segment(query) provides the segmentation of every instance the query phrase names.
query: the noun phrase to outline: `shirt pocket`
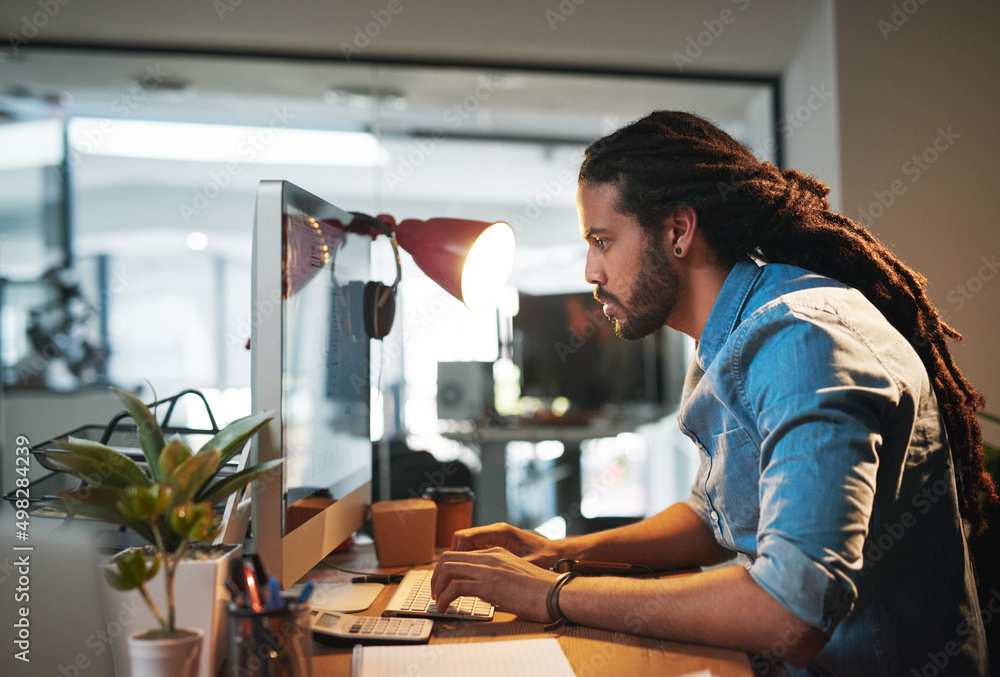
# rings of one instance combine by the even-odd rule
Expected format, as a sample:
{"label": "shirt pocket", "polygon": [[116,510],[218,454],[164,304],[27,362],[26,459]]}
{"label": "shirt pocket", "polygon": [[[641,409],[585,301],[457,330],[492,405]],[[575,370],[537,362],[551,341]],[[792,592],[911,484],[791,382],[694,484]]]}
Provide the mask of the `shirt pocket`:
{"label": "shirt pocket", "polygon": [[740,427],[712,436],[710,440],[712,460],[710,473],[706,481],[706,490],[714,508],[729,525],[755,530],[759,521],[759,503],[760,453],[745,430]]}

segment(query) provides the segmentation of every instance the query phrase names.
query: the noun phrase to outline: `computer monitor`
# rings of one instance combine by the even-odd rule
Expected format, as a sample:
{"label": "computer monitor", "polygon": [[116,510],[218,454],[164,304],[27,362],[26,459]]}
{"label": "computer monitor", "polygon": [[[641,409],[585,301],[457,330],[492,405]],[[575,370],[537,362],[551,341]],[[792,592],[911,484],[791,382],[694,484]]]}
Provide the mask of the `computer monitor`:
{"label": "computer monitor", "polygon": [[520,293],[518,313],[512,318],[514,362],[521,368],[521,395],[549,402],[561,397],[568,401],[571,413],[583,415],[608,415],[628,419],[658,419],[673,410],[678,402],[685,371],[685,359],[682,336],[675,331],[665,327],[637,341],[626,341],[614,335],[613,328],[591,293],[576,293],[541,295]]}
{"label": "computer monitor", "polygon": [[274,410],[275,416],[253,440],[252,456],[258,463],[283,457],[280,473],[259,479],[253,484],[250,549],[259,554],[267,571],[288,588],[363,525],[371,499],[370,384],[370,342],[363,323],[363,289],[371,274],[371,236],[347,230],[352,215],[285,181],[261,181],[258,191],[253,245],[251,343],[253,411]]}

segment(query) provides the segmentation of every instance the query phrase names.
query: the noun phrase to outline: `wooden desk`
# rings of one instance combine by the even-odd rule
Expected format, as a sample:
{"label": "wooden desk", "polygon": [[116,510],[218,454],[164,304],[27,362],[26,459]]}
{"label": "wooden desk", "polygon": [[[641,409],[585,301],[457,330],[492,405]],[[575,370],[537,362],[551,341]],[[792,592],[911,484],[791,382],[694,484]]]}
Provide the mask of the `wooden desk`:
{"label": "wooden desk", "polygon": [[[712,675],[723,677],[752,676],[749,660],[744,652],[662,640],[572,625],[567,625],[550,633],[545,632],[543,624],[520,621],[512,614],[498,610],[491,622],[461,621],[436,621],[430,643],[437,644],[556,637],[568,660],[578,677],[619,677],[623,675],[679,676],[709,668]],[[371,547],[360,547],[357,553],[332,556],[306,576],[317,582],[349,584],[352,574],[332,568],[379,573],[392,573],[399,570],[380,569]],[[314,645],[314,677],[351,675],[351,648],[334,648],[318,643]],[[390,598],[395,586],[388,584],[364,615],[379,615]]]}

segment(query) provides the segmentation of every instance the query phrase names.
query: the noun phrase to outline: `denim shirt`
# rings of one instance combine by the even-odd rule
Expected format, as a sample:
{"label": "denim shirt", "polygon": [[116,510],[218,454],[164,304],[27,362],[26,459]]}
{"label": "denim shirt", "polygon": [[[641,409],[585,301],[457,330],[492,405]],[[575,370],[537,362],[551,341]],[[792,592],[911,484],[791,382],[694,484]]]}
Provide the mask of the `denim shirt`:
{"label": "denim shirt", "polygon": [[[700,466],[691,496],[686,500],[723,546],[734,552],[756,582],[797,617],[828,634],[829,642],[806,670],[795,670],[779,660],[798,638],[792,629],[773,646],[751,658],[758,673],[840,675],[983,675],[988,673],[984,632],[961,521],[949,444],[926,369],[911,346],[857,290],[802,269],[782,264],[757,265],[749,259],[734,266],[711,312],[688,371],[679,416],[680,427],[700,449]],[[769,669],[765,659],[778,659]]]}

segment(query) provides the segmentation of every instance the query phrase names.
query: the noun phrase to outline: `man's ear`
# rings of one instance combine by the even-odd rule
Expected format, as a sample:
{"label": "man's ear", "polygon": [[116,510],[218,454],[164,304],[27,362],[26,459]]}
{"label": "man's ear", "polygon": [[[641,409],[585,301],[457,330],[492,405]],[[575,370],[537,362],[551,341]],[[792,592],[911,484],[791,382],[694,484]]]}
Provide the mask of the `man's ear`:
{"label": "man's ear", "polygon": [[698,227],[697,214],[692,207],[685,205],[676,207],[671,215],[666,218],[664,233],[664,247],[667,253],[676,257],[683,257],[689,253]]}

